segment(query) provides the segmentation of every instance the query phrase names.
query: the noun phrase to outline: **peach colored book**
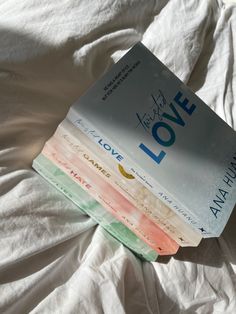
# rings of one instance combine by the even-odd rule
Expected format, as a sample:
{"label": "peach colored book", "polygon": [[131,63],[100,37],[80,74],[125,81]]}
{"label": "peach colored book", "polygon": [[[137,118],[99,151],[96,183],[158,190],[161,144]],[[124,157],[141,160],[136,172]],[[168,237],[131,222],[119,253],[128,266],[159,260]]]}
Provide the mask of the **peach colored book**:
{"label": "peach colored book", "polygon": [[168,255],[175,254],[179,247],[177,243],[169,237],[157,226],[145,216],[132,204],[101,177],[89,168],[76,154],[64,149],[62,144],[52,137],[46,144],[42,152],[42,153],[64,171],[76,182],[100,203],[120,221],[123,223],[139,237],[144,241],[160,255]]}
{"label": "peach colored book", "polygon": [[185,223],[182,219],[151,192],[131,175],[125,172],[124,168],[116,162],[81,131],[77,128],[66,118],[58,127],[54,135],[54,138],[61,142],[61,145],[68,150],[75,153],[92,169],[117,190],[136,207],[146,216],[156,224],[168,235],[173,239],[181,246],[196,246],[200,243],[201,235],[191,228],[190,225]]}

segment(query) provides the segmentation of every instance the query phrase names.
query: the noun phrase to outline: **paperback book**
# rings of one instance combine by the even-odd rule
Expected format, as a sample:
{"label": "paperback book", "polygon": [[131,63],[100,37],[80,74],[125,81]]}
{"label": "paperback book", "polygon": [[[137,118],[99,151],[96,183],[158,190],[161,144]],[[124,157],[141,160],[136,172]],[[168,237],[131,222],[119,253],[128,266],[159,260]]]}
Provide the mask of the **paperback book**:
{"label": "paperback book", "polygon": [[101,176],[104,180],[110,184],[145,215],[156,224],[168,235],[173,239],[181,246],[197,246],[201,239],[200,234],[195,231],[168,207],[144,186],[138,181],[131,174],[127,173],[123,167],[112,159],[99,147],[93,142],[82,132],[77,128],[66,118],[58,127],[53,137],[62,145],[64,149],[72,151],[78,156],[94,171]]}
{"label": "paperback book", "polygon": [[129,229],[112,215],[92,197],[87,193],[64,172],[41,153],[33,162],[33,168],[43,177],[57,189],[65,195],[65,196],[76,204],[80,210],[87,214],[92,218],[102,227],[115,238],[126,246],[137,255],[147,261],[155,261],[158,256],[157,252],[153,250],[143,241],[138,237]]}
{"label": "paperback book", "polygon": [[175,241],[169,237],[156,225],[145,216],[133,205],[116,190],[93,171],[72,151],[63,148],[63,145],[53,137],[45,144],[42,154],[54,163],[68,175],[69,175],[72,180],[78,184],[101,204],[120,221],[125,225],[160,255],[168,255],[175,254],[179,247]]}
{"label": "paperback book", "polygon": [[137,254],[150,261],[154,261],[158,255],[174,255],[180,246],[197,246],[202,238],[217,237],[221,234],[235,205],[236,199],[236,133],[201,100],[157,59],[144,45],[138,43],[82,96],[71,107],[66,118],[58,127],[55,133],[45,145],[42,152],[33,162],[33,166],[42,176],[70,199],[81,209],[88,214],[110,233]]}
{"label": "paperback book", "polygon": [[236,199],[236,133],[186,86],[143,45],[138,43],[83,95],[75,103],[70,109],[67,118],[90,138],[112,158],[118,162],[146,187],[203,237],[218,237],[222,232],[235,205]]}

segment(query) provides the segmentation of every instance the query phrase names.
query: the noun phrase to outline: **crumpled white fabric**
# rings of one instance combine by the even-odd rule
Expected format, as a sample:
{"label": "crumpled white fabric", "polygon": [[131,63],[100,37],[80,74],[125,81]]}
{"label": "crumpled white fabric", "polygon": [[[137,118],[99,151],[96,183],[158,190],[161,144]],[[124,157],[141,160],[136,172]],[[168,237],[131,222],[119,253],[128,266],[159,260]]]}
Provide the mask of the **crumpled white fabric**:
{"label": "crumpled white fabric", "polygon": [[222,236],[218,239],[203,240],[198,248],[184,248],[175,257],[163,257],[154,263],[141,262],[127,249],[106,233],[31,169],[32,160],[39,153],[47,139],[51,136],[59,122],[64,118],[71,103],[77,98],[136,42],[141,40],[181,79],[189,85],[198,95],[230,125],[236,130],[236,107],[235,103],[236,87],[236,8],[235,1],[197,0],[187,0],[153,1],[149,0],[91,1],[63,0],[59,1],[27,0],[20,1],[9,0],[0,2],[0,186],[0,313],[8,313],[147,313],[236,313],[236,232],[235,227],[236,213],[235,210]]}

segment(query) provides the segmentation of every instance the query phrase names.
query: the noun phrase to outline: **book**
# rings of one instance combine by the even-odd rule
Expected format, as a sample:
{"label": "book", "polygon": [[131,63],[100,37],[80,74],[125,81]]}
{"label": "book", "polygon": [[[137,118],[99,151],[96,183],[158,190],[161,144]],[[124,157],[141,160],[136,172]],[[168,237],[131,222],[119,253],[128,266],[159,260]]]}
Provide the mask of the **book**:
{"label": "book", "polygon": [[200,242],[201,238],[200,234],[195,231],[145,187],[131,175],[126,172],[121,166],[112,159],[99,147],[93,142],[82,132],[77,128],[67,119],[66,119],[61,122],[53,136],[66,149],[74,152],[94,171],[101,176],[138,209],[146,216],[156,224],[169,236],[173,239],[181,246],[197,246]]}
{"label": "book", "polygon": [[93,198],[76,183],[64,172],[42,154],[39,154],[33,162],[32,167],[51,184],[75,204],[78,206],[78,209],[89,215],[93,219],[104,229],[115,238],[122,243],[132,251],[139,257],[147,261],[156,261],[158,256],[157,252],[153,250],[143,241],[139,238],[123,224],[117,220]]}
{"label": "book", "polygon": [[236,199],[236,132],[231,128],[149,51],[142,43],[138,43],[131,49],[102,77],[83,95],[76,101],[70,109],[67,116],[70,121],[88,136],[114,159],[130,172],[146,187],[192,227],[204,237],[218,237],[222,232],[235,205]]}
{"label": "book", "polygon": [[160,255],[168,255],[175,254],[179,247],[177,243],[166,235],[162,230],[140,212],[126,199],[116,190],[95,173],[74,153],[64,148],[59,141],[57,141],[53,136],[45,145],[41,153],[53,162],[76,182],[93,197],[117,219],[125,225]]}

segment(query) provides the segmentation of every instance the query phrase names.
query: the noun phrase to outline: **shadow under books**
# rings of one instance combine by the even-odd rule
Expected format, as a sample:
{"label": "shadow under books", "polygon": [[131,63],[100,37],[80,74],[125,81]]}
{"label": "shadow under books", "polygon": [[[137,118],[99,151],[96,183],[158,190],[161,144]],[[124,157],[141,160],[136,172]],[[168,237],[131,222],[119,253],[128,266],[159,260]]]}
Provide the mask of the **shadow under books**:
{"label": "shadow under books", "polygon": [[[173,256],[174,259],[181,261],[186,261],[198,264],[216,267],[219,268],[225,263],[230,263],[236,265],[236,209],[236,205],[222,235],[218,238],[202,239],[202,240],[198,247],[190,247],[180,248],[176,255]],[[160,263],[167,264],[172,257],[170,256],[159,256],[157,262]]]}

